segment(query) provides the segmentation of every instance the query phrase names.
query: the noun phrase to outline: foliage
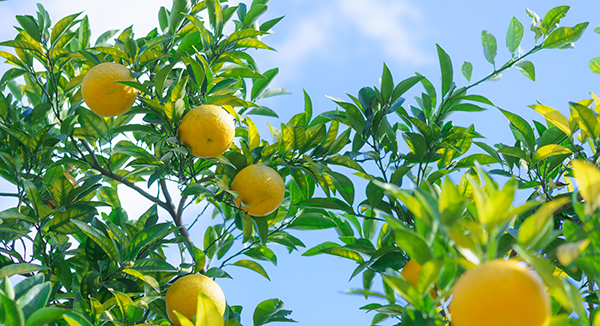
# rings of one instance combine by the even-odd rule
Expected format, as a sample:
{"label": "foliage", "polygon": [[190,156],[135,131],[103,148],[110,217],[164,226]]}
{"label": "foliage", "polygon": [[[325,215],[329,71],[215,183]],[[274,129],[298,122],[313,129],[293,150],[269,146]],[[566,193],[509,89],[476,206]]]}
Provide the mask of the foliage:
{"label": "foliage", "polygon": [[[349,292],[387,299],[387,304],[371,303],[361,309],[377,312],[372,324],[394,317],[403,325],[442,325],[448,322],[447,308],[438,309],[462,273],[483,261],[509,256],[528,261],[551,289],[554,325],[587,325],[598,302],[600,236],[598,148],[600,144],[599,97],[569,103],[570,117],[540,103],[531,105],[546,121],[533,121],[534,127],[517,114],[498,108],[506,116],[515,140],[513,145],[483,143],[474,126],[458,127],[449,119],[453,112],[480,112],[496,106],[487,98],[470,92],[478,84],[499,79],[505,70],[514,67],[535,81],[535,64],[525,59],[541,50],[571,48],[589,25],[558,26],[570,7],[558,6],[541,17],[528,9],[535,45],[527,53],[518,51],[525,27],[513,17],[505,41],[512,58],[497,68],[498,41],[487,30],[481,33],[484,56],[493,66],[493,72],[471,84],[473,65],[465,61],[461,70],[469,85],[457,87],[451,58],[438,44],[437,49],[441,71],[441,86],[437,89],[429,79],[418,73],[396,83],[385,63],[379,87],[365,87],[347,100],[331,98],[338,108],[317,115],[306,92],[304,110],[285,123],[270,127],[272,141],[263,140],[250,116],[278,117],[275,110],[258,104],[263,98],[288,93],[283,88],[269,86],[279,69],[260,70],[247,49],[273,50],[262,40],[282,18],[257,23],[267,9],[268,0],[230,6],[224,1],[174,0],[172,7],[159,9],[159,27],[136,39],[132,29],[105,32],[92,44],[89,20],[79,12],[52,24],[49,13],[39,4],[36,16],[16,16],[20,25],[16,39],[0,43],[14,52],[0,52],[12,67],[0,78],[0,175],[14,186],[17,205],[0,213],[0,278],[1,322],[12,325],[168,325],[164,295],[170,283],[188,273],[200,273],[213,278],[230,277],[227,270],[233,266],[247,268],[269,279],[260,261],[278,262],[271,246],[281,244],[291,252],[305,245],[288,230],[336,229],[339,242],[328,241],[305,251],[303,255],[329,254],[357,262],[351,278],[362,275],[363,288]],[[79,86],[87,70],[101,62],[117,62],[130,68],[137,81],[124,83],[139,90],[136,105],[122,116],[103,119],[86,108]],[[191,109],[202,104],[220,105],[236,119],[236,141],[224,155],[209,159],[195,158],[176,135],[183,116]],[[229,187],[239,170],[254,163],[274,167],[287,184],[283,206],[265,217],[252,217],[234,204],[238,194]],[[193,242],[183,221],[185,209],[200,202],[212,208],[213,225],[208,227],[201,245]],[[293,321],[279,299],[267,299],[255,307],[253,325]],[[133,189],[148,200],[148,210],[140,216],[130,217],[121,204],[119,185]],[[423,267],[417,285],[410,284],[399,272],[411,258]],[[194,260],[175,266],[169,262],[163,249],[174,244]],[[352,179],[342,172],[349,170],[369,182],[361,203]],[[227,306],[224,325],[239,325],[242,306]],[[405,104],[404,94],[415,87],[424,88],[413,104]],[[518,207],[513,204],[518,189],[529,191],[529,199]],[[371,291],[375,278],[380,277],[385,293]],[[19,274],[27,278],[13,287],[8,277]],[[172,221],[158,223],[160,207]],[[244,243],[242,250],[232,252],[235,243]],[[214,312],[209,303],[198,308]],[[573,188],[572,179],[578,179],[579,190]],[[461,180],[454,185],[449,175]]]}

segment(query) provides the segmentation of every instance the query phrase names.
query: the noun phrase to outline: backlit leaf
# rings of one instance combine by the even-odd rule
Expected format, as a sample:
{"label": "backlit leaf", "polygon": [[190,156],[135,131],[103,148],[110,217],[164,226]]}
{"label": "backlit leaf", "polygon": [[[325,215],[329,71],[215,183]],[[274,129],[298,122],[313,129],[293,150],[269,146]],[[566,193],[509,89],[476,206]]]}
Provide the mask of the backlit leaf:
{"label": "backlit leaf", "polygon": [[533,156],[533,162],[535,163],[552,156],[559,155],[567,155],[573,153],[570,149],[561,145],[554,144],[550,144],[544,146],[537,149]]}
{"label": "backlit leaf", "polygon": [[490,33],[484,30],[481,35],[482,42],[484,55],[487,61],[495,65],[495,58],[497,54],[497,42],[495,37]]}
{"label": "backlit leaf", "polygon": [[249,269],[256,272],[261,275],[270,280],[270,279],[264,268],[259,264],[253,261],[247,260],[241,260],[232,264],[232,265]]}
{"label": "backlit leaf", "polygon": [[570,137],[572,134],[569,123],[569,120],[557,110],[547,106],[540,104],[532,105],[528,106],[535,110],[543,116],[568,136]]}
{"label": "backlit leaf", "polygon": [[514,53],[520,44],[524,34],[524,30],[523,26],[517,18],[513,17],[510,23],[506,38],[506,45],[511,53]]}

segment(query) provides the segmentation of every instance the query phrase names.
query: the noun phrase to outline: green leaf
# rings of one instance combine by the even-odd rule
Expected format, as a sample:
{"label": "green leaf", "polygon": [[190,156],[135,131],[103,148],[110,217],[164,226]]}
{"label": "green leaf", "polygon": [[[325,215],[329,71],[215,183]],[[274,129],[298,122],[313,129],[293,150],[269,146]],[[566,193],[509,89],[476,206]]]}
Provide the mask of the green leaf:
{"label": "green leaf", "polygon": [[540,27],[543,34],[547,35],[558,27],[561,19],[565,17],[567,13],[570,8],[569,6],[557,6],[548,11],[541,21]]}
{"label": "green leaf", "polygon": [[524,27],[516,17],[513,17],[509,25],[508,31],[506,37],[506,45],[510,52],[514,54],[514,53],[519,46],[523,37],[524,33]]}
{"label": "green leaf", "polygon": [[82,12],[70,15],[63,18],[56,23],[52,29],[51,37],[50,38],[52,46],[55,46],[60,38],[66,33],[73,24],[75,19],[79,16]]}
{"label": "green leaf", "polygon": [[580,23],[573,27],[561,27],[553,31],[547,38],[544,42],[543,48],[553,49],[551,48],[559,48],[567,44],[577,41],[583,34],[589,23],[585,22],[586,23]]}
{"label": "green leaf", "polygon": [[259,260],[263,260],[272,262],[275,265],[277,265],[277,258],[275,254],[272,250],[267,247],[263,245],[259,245],[250,249],[243,253],[246,255],[252,258]]}
{"label": "green leaf", "polygon": [[571,108],[571,113],[573,117],[578,124],[582,131],[594,139],[600,138],[600,124],[593,111],[587,107],[578,103],[570,102],[569,104]]}
{"label": "green leaf", "polygon": [[282,310],[284,303],[279,299],[271,299],[260,302],[257,306],[253,314],[253,325],[258,326],[273,322],[297,322],[287,317],[293,311],[286,310]]}
{"label": "green leaf", "polygon": [[495,37],[490,33],[484,30],[481,35],[484,54],[485,57],[487,61],[494,65],[495,65],[495,58],[497,54],[497,42]]}
{"label": "green leaf", "polygon": [[501,109],[499,109],[509,120],[510,122],[518,131],[523,137],[525,139],[527,147],[532,151],[535,147],[535,136],[533,130],[527,121],[518,115],[512,113]]}
{"label": "green leaf", "polygon": [[149,258],[144,259],[140,259],[136,260],[134,266],[131,268],[143,273],[158,272],[176,273],[178,270],[167,262],[161,259]]}
{"label": "green leaf", "polygon": [[88,205],[80,204],[76,204],[71,206],[65,211],[60,211],[56,212],[49,225],[51,231],[63,234],[71,234],[79,232],[80,229],[71,221],[77,220],[86,223],[90,222],[97,214],[97,210],[93,207]]}
{"label": "green leaf", "polygon": [[382,77],[381,84],[381,93],[383,100],[384,103],[390,101],[394,87],[394,85],[392,75],[389,69],[385,63],[384,64]]}
{"label": "green leaf", "polygon": [[323,253],[340,257],[352,260],[363,264],[364,260],[360,254],[352,250],[341,247],[328,247],[320,250],[321,253]]}
{"label": "green leaf", "polygon": [[600,74],[600,56],[596,57],[595,57],[590,60],[589,66],[592,71],[597,74]]}
{"label": "green leaf", "polygon": [[88,321],[85,317],[76,312],[70,312],[63,314],[63,318],[69,325],[70,326],[94,326],[93,324]]}
{"label": "green leaf", "polygon": [[25,319],[28,319],[31,314],[36,311],[44,307],[47,303],[50,297],[52,287],[50,282],[46,282],[34,286],[22,296],[18,298],[17,303],[21,308],[23,312]]}
{"label": "green leaf", "polygon": [[160,223],[162,224],[157,224],[144,229],[136,234],[130,242],[128,246],[128,250],[125,260],[136,260],[138,255],[143,248],[161,240],[169,233],[170,225],[169,223]]}
{"label": "green leaf", "polygon": [[548,232],[552,232],[554,223],[553,215],[556,210],[560,208],[569,201],[569,198],[562,197],[546,203],[538,208],[535,213],[527,218],[520,227],[517,239],[517,243],[525,248],[534,247]]}
{"label": "green leaf", "polygon": [[318,230],[332,228],[336,227],[337,225],[334,221],[330,219],[327,215],[318,213],[304,213],[299,216],[293,220],[293,222],[289,224],[289,228],[293,229],[306,230]]}
{"label": "green leaf", "polygon": [[549,157],[557,155],[567,155],[572,154],[572,151],[568,148],[561,145],[554,144],[550,144],[541,147],[537,149],[533,156],[533,164],[538,162]]}
{"label": "green leaf", "polygon": [[350,179],[346,175],[336,172],[332,171],[328,171],[324,173],[329,175],[336,189],[349,204],[353,206],[355,194],[354,185]]}
{"label": "green leaf", "polygon": [[37,221],[32,217],[21,214],[16,208],[11,208],[4,211],[0,212],[0,220],[8,220],[13,219],[26,221],[33,224]]}
{"label": "green leaf", "polygon": [[533,63],[529,61],[521,61],[514,66],[520,71],[527,77],[533,81],[535,81],[535,68]]}
{"label": "green leaf", "polygon": [[472,74],[473,66],[470,62],[466,62],[466,60],[463,64],[462,69],[463,76],[467,79],[468,82],[470,82]]}
{"label": "green leaf", "polygon": [[14,264],[7,265],[1,268],[0,269],[0,279],[18,274],[26,274],[42,270],[48,270],[48,267],[27,263],[20,263]]}
{"label": "green leaf", "polygon": [[351,207],[342,201],[336,198],[311,198],[302,201],[296,205],[302,207],[320,208],[336,210],[341,210],[346,212],[350,214],[354,214],[352,207]]}
{"label": "green leaf", "polygon": [[244,48],[265,49],[275,51],[275,49],[256,39],[244,39],[239,41],[238,41],[233,48],[235,49]]}
{"label": "green leaf", "polygon": [[394,238],[399,247],[405,250],[408,256],[417,261],[420,265],[424,264],[432,258],[430,250],[424,238],[419,234],[412,230],[403,227],[401,228],[394,228]]}
{"label": "green leaf", "polygon": [[121,260],[120,254],[116,246],[112,240],[104,236],[101,231],[81,221],[75,220],[71,221],[78,227],[89,237],[110,257],[113,262],[120,262]]}
{"label": "green leaf", "polygon": [[394,101],[399,98],[407,91],[422,80],[425,77],[421,75],[416,75],[418,76],[413,76],[406,79],[400,82],[394,89],[392,98]]}
{"label": "green leaf", "polygon": [[267,32],[273,27],[286,16],[282,16],[274,19],[272,19],[261,24],[259,29],[264,32]]}
{"label": "green leaf", "polygon": [[264,72],[259,79],[253,80],[253,83],[251,93],[251,97],[252,101],[256,101],[260,95],[264,92],[275,76],[278,74],[279,70],[278,68],[274,68]]}
{"label": "green leaf", "polygon": [[252,5],[250,9],[246,14],[242,22],[242,27],[247,27],[251,25],[263,14],[267,11],[267,5],[258,3]]}
{"label": "green leaf", "polygon": [[453,82],[453,69],[451,59],[449,55],[437,44],[436,45],[440,64],[442,79],[442,98],[449,92]]}
{"label": "green leaf", "polygon": [[79,113],[78,120],[85,134],[96,139],[105,139],[108,134],[108,127],[105,120],[101,117],[89,110],[79,108]]}
{"label": "green leaf", "polygon": [[0,293],[0,306],[2,306],[2,313],[4,317],[4,325],[19,326],[23,326],[25,323],[25,318],[21,309],[17,304],[17,303],[5,296],[4,294]]}
{"label": "green leaf", "polygon": [[41,36],[39,27],[36,21],[32,16],[28,15],[23,16],[17,15],[15,17],[19,23],[27,33],[28,34],[36,41],[41,43]]}
{"label": "green leaf", "polygon": [[268,275],[264,269],[261,265],[253,261],[247,260],[241,260],[232,264],[232,265],[249,269],[256,272],[261,275],[268,279],[270,282],[270,279]]}
{"label": "green leaf", "polygon": [[49,307],[45,307],[35,311],[26,321],[25,326],[44,326],[52,322],[62,319],[62,315],[70,311],[70,310],[63,308],[55,307],[51,306]]}

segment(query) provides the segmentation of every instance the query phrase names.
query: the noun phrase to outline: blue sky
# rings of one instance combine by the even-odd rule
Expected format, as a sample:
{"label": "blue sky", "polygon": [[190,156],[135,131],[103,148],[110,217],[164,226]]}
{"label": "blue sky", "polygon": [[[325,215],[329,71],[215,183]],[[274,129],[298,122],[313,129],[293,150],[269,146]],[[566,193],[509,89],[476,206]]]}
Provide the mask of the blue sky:
{"label": "blue sky", "polygon": [[[276,48],[278,52],[253,51],[262,71],[278,66],[281,72],[272,85],[287,88],[292,94],[264,100],[263,104],[275,110],[284,122],[303,109],[303,88],[311,95],[316,113],[335,109],[335,104],[324,95],[345,98],[345,92],[356,95],[361,87],[378,85],[384,61],[388,65],[397,83],[418,71],[439,86],[439,71],[435,43],[439,44],[452,57],[456,83],[460,86],[468,83],[460,73],[463,61],[473,63],[473,81],[478,80],[492,71],[492,66],[484,58],[481,45],[481,31],[486,30],[495,35],[498,42],[498,65],[511,58],[504,41],[510,19],[515,15],[527,29],[522,45],[526,50],[533,46],[533,35],[527,30],[531,20],[524,11],[527,7],[542,15],[554,6],[567,4],[573,6],[562,24],[571,26],[584,21],[590,22],[589,28],[573,50],[543,50],[530,58],[536,68],[536,82],[531,81],[516,70],[508,70],[500,81],[480,85],[473,92],[486,96],[497,106],[531,119],[543,120],[526,105],[539,101],[568,114],[568,102],[589,98],[590,91],[600,94],[600,75],[594,75],[588,67],[589,59],[600,55],[600,36],[591,30],[600,24],[600,1],[567,1],[515,0],[498,2],[480,1],[349,0],[282,0],[272,2],[263,20],[286,15],[285,19],[274,28],[276,34],[263,38],[266,43]],[[251,325],[253,308],[262,300],[277,297],[282,299],[300,325],[369,325],[374,314],[366,314],[357,308],[375,300],[365,301],[362,297],[344,294],[344,290],[361,287],[360,276],[348,284],[355,263],[329,256],[301,257],[297,251],[289,255],[283,248],[275,248],[279,261],[277,267],[263,263],[271,278],[270,282],[255,273],[235,267],[227,269],[235,280],[219,280],[230,304],[245,306],[242,323]],[[51,0],[43,2],[55,22],[64,15],[84,10],[89,15],[94,39],[107,29],[122,29],[134,23],[134,31],[139,37],[157,25],[157,10],[162,5],[170,7],[170,0]],[[467,126],[475,122],[476,130],[486,136],[488,144],[512,142],[507,120],[498,110],[492,109],[482,113],[456,114],[453,118],[455,125]],[[13,39],[16,14],[35,14],[35,0],[10,0],[0,3],[0,40]],[[324,241],[335,241],[336,233],[331,230],[315,232],[295,232],[309,248]],[[120,188],[130,199],[129,216],[137,216],[148,207],[141,197]],[[263,137],[270,138],[265,122],[277,125],[278,119],[256,119]],[[200,244],[207,223],[200,223],[192,229],[192,234]],[[201,207],[189,209],[186,221],[191,222]],[[11,202],[0,202],[1,209],[10,207]],[[413,93],[407,95],[407,102],[414,104]],[[0,74],[7,69],[7,65],[0,65]],[[358,183],[357,194],[363,194]]]}

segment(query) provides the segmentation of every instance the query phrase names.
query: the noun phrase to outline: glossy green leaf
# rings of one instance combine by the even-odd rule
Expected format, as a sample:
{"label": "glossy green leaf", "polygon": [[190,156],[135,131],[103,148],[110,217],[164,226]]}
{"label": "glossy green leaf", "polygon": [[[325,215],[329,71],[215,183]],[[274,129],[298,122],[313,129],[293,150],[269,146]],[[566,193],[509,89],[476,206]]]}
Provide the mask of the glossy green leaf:
{"label": "glossy green leaf", "polygon": [[355,194],[354,185],[350,179],[344,174],[332,171],[328,171],[324,173],[331,177],[331,179],[336,189],[348,204],[353,205],[354,201]]}
{"label": "glossy green leaf", "polygon": [[413,76],[406,79],[400,82],[394,89],[392,99],[395,100],[399,98],[407,91],[422,80],[425,77],[421,75],[416,75],[418,76]]}
{"label": "glossy green leaf", "polygon": [[547,38],[544,43],[543,47],[550,49],[555,48],[559,48],[567,44],[577,41],[583,34],[589,23],[585,22],[586,23],[580,23],[573,27],[561,27],[553,31]]}
{"label": "glossy green leaf", "polygon": [[71,206],[64,211],[60,211],[56,212],[49,225],[50,229],[55,232],[63,234],[72,234],[80,231],[80,229],[72,222],[75,220],[80,221],[86,223],[90,222],[97,213],[97,211],[94,207],[86,205],[80,204],[76,204]]}
{"label": "glossy green leaf", "polygon": [[258,4],[253,4],[250,9],[246,14],[243,19],[242,24],[243,27],[247,27],[254,23],[259,17],[267,11],[267,6],[268,5],[256,3]]}
{"label": "glossy green leaf", "polygon": [[62,319],[62,315],[70,311],[70,310],[63,308],[55,307],[51,306],[49,307],[45,307],[35,311],[31,315],[26,321],[25,326],[44,326],[52,322]]}
{"label": "glossy green leaf", "polygon": [[405,250],[408,256],[416,261],[420,264],[423,264],[432,258],[431,252],[424,238],[419,234],[414,231],[407,228],[394,228],[394,238],[399,247]]}
{"label": "glossy green leaf", "polygon": [[578,124],[582,131],[594,139],[598,139],[600,136],[600,123],[596,117],[593,111],[587,107],[578,103],[571,102],[569,103],[571,110],[572,116]]}
{"label": "glossy green leaf", "polygon": [[513,17],[509,25],[508,31],[506,37],[506,45],[511,53],[514,53],[520,44],[524,34],[524,30],[523,26],[517,18]]}
{"label": "glossy green leaf", "polygon": [[557,6],[548,11],[541,21],[540,27],[543,34],[547,35],[558,27],[561,19],[565,17],[567,13],[570,8],[569,6]]}
{"label": "glossy green leaf", "polygon": [[464,77],[466,78],[469,83],[471,80],[472,73],[473,69],[473,65],[469,62],[464,61],[466,62],[463,63],[462,70],[461,68]]}
{"label": "glossy green leaf", "polygon": [[41,39],[40,29],[36,21],[32,16],[28,15],[20,16],[22,15],[16,15],[15,17],[16,19],[23,28],[35,41],[39,42],[43,41]]}
{"label": "glossy green leaf", "polygon": [[263,245],[259,245],[250,249],[243,253],[246,255],[252,258],[259,260],[263,260],[272,262],[275,265],[277,265],[277,258],[275,254],[272,250],[267,247]]}
{"label": "glossy green leaf", "polygon": [[535,146],[535,136],[531,127],[527,121],[518,115],[505,110],[499,109],[509,120],[510,122],[523,136],[529,149],[532,150]]}
{"label": "glossy green leaf", "polygon": [[360,254],[352,250],[341,247],[328,247],[321,249],[320,252],[323,253],[340,257],[355,261],[361,263],[364,261],[364,260]]}
{"label": "glossy green leaf", "polygon": [[69,312],[64,314],[63,313],[63,318],[69,325],[70,326],[95,326],[90,322],[84,317],[78,313],[76,312]]}
{"label": "glossy green leaf", "polygon": [[169,232],[171,225],[168,223],[161,223],[145,228],[139,232],[135,234],[132,240],[129,242],[127,255],[126,258],[128,260],[135,260],[142,249],[163,239]]}
{"label": "glossy green leaf", "polygon": [[253,325],[258,326],[273,322],[297,322],[287,317],[287,316],[293,312],[288,310],[283,310],[284,303],[279,299],[270,299],[261,302],[257,306],[254,311],[253,316]]}
{"label": "glossy green leaf", "polygon": [[514,66],[520,71],[527,77],[533,81],[535,81],[535,68],[533,63],[529,61],[521,61]]}
{"label": "glossy green leaf", "polygon": [[120,262],[121,260],[120,254],[117,247],[114,242],[110,239],[106,237],[97,229],[81,221],[77,220],[70,221],[78,227],[89,237],[110,257],[112,261],[116,262]]}
{"label": "glossy green leaf", "polygon": [[275,49],[256,39],[244,39],[239,41],[235,44],[234,48],[238,49],[238,48],[242,49],[244,48],[265,49],[275,51]]}
{"label": "glossy green leaf", "polygon": [[573,173],[578,182],[579,192],[584,200],[593,207],[597,206],[600,199],[600,170],[595,165],[583,160],[573,160],[571,163],[573,167]]}
{"label": "glossy green leaf", "polygon": [[60,38],[65,34],[74,23],[74,21],[82,12],[70,15],[63,18],[56,23],[52,29],[50,40],[53,46],[55,46]]}
{"label": "glossy green leaf", "polygon": [[595,57],[590,60],[589,66],[592,71],[597,74],[600,74],[600,56],[596,57]]}
{"label": "glossy green leaf", "polygon": [[48,267],[27,263],[19,263],[7,265],[1,268],[0,269],[0,279],[1,279],[7,276],[9,277],[18,274],[26,274],[42,270],[48,270]]}
{"label": "glossy green leaf", "polygon": [[451,59],[449,55],[437,44],[436,44],[439,61],[441,70],[442,80],[442,98],[449,92],[453,82],[453,69]]}
{"label": "glossy green leaf", "polygon": [[4,294],[0,293],[0,305],[3,311],[2,314],[4,317],[4,325],[19,326],[25,326],[25,318],[21,309],[16,302],[8,298]]}
{"label": "glossy green leaf", "polygon": [[270,279],[264,268],[259,264],[253,261],[247,260],[241,260],[232,264],[232,265],[249,269],[263,276],[269,280],[271,280]]}
{"label": "glossy green leaf", "polygon": [[328,217],[327,215],[318,213],[305,213],[294,219],[292,223],[289,224],[289,228],[293,229],[306,230],[319,230],[324,229],[333,228],[337,226],[335,222]]}
{"label": "glossy green leaf", "polygon": [[158,272],[176,273],[177,269],[165,261],[160,259],[150,258],[140,259],[136,260],[134,266],[131,268],[143,273]]}
{"label": "glossy green leaf", "polygon": [[384,103],[390,101],[393,92],[394,86],[392,74],[386,64],[384,62],[383,72],[381,82],[381,93]]}
{"label": "glossy green leaf", "polygon": [[320,208],[336,210],[341,210],[346,212],[350,214],[354,214],[352,207],[351,207],[342,201],[336,198],[310,198],[303,201],[297,204],[297,206],[304,207]]}
{"label": "glossy green leaf", "polygon": [[487,61],[495,65],[495,58],[497,54],[497,42],[495,37],[490,33],[484,30],[481,35],[482,42],[484,55]]}
{"label": "glossy green leaf", "polygon": [[22,310],[24,315],[25,319],[28,319],[30,315],[37,310],[41,309],[47,304],[51,294],[51,289],[52,287],[50,282],[46,282],[34,286],[22,296],[18,298],[16,302]]}

